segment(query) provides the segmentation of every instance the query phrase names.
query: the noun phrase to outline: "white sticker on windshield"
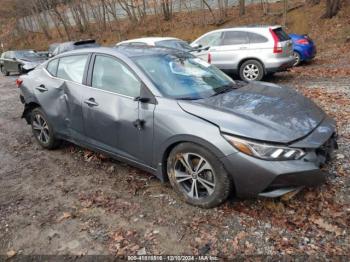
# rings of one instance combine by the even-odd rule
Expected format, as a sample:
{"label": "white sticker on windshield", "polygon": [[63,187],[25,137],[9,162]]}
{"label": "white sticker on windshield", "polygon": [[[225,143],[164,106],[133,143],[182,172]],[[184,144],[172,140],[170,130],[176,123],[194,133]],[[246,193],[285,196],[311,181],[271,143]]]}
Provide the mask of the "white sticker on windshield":
{"label": "white sticker on windshield", "polygon": [[199,58],[197,58],[193,59],[194,62],[206,68],[210,67],[211,65],[205,61]]}

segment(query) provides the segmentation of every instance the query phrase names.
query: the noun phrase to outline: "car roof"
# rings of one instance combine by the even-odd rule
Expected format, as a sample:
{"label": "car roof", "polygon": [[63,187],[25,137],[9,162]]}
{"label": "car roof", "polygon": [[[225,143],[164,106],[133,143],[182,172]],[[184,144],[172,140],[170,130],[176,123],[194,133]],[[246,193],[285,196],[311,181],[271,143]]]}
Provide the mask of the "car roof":
{"label": "car roof", "polygon": [[232,27],[223,28],[211,31],[212,32],[218,32],[234,30],[244,30],[255,31],[257,29],[266,29],[266,30],[270,29],[274,29],[281,28],[281,26],[279,25],[246,25],[248,26]]}
{"label": "car roof", "polygon": [[125,56],[130,58],[132,57],[147,56],[164,55],[168,54],[177,55],[189,55],[188,53],[180,50],[163,47],[145,46],[119,46],[115,47],[101,47],[89,48],[79,49],[71,51],[66,52],[59,55],[55,56],[55,58],[72,54],[89,53],[100,53],[114,55],[120,55]]}
{"label": "car roof", "polygon": [[142,37],[144,38],[139,38],[127,40],[117,43],[117,45],[129,43],[138,42],[147,43],[145,44],[153,45],[156,43],[154,42],[169,40],[179,40],[178,38],[170,37]]}

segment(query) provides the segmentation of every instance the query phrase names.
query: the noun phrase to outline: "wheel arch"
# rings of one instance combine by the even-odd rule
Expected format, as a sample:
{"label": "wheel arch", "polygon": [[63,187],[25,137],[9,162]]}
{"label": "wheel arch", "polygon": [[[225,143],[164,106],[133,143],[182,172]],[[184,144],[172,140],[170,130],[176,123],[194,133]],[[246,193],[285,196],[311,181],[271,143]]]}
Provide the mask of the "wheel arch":
{"label": "wheel arch", "polygon": [[224,155],[216,146],[205,140],[199,137],[194,136],[190,135],[182,135],[171,139],[164,143],[156,157],[157,161],[156,160],[157,168],[157,176],[162,182],[168,181],[167,164],[167,160],[169,156],[171,151],[178,145],[184,143],[192,143],[202,147],[208,150],[212,153],[220,160]]}
{"label": "wheel arch", "polygon": [[239,72],[242,65],[244,63],[247,61],[251,60],[255,60],[261,64],[263,68],[264,74],[265,76],[267,72],[265,66],[265,65],[262,61],[261,59],[254,57],[246,57],[244,58],[238,63],[238,67],[237,68],[238,72]]}
{"label": "wheel arch", "polygon": [[23,118],[26,120],[27,124],[30,124],[30,114],[32,110],[39,107],[40,109],[41,107],[41,105],[36,102],[32,101],[28,103],[25,103],[24,110],[22,115],[22,119]]}

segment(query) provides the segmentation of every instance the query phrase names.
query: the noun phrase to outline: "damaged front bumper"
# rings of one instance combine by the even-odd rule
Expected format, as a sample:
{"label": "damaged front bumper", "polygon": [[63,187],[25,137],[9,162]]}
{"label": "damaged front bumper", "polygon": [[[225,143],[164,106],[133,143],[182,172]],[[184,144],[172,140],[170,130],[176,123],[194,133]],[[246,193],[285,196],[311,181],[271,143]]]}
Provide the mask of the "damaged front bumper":
{"label": "damaged front bumper", "polygon": [[[259,196],[270,197],[278,197],[297,190],[297,191],[306,186],[316,186],[325,182],[327,173],[321,169],[323,165],[327,163],[332,157],[332,153],[337,147],[335,128],[334,122],[327,118],[309,136],[289,146],[303,148],[307,153],[301,160],[275,161],[268,161],[252,157],[239,152],[225,157],[221,159],[226,169],[233,179],[235,186],[237,197],[248,198]],[[302,145],[305,147],[298,147]]]}

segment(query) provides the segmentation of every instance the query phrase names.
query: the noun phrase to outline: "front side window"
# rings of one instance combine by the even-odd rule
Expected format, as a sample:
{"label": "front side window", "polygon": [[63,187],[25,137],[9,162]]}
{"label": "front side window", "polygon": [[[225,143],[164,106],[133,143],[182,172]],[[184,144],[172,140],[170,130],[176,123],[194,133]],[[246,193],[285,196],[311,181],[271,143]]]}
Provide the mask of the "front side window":
{"label": "front side window", "polygon": [[59,59],[55,59],[51,61],[50,61],[47,66],[47,68],[46,68],[49,73],[53,76],[56,76],[57,74],[57,70]]}
{"label": "front side window", "polygon": [[233,45],[248,44],[249,42],[248,36],[246,32],[242,31],[229,31],[224,33],[224,36],[222,41],[222,45]]}
{"label": "front side window", "polygon": [[141,83],[135,76],[133,72],[128,68],[116,59],[112,57],[97,55],[95,61],[92,79],[92,87],[103,90],[132,97],[137,97],[140,95]]}
{"label": "front side window", "polygon": [[167,97],[178,99],[199,99],[215,95],[230,87],[234,84],[233,80],[215,67],[198,58],[190,56],[181,56],[166,54],[167,55],[148,56],[136,57],[134,60],[152,81],[161,93]]}
{"label": "front side window", "polygon": [[204,47],[211,46],[216,46],[220,44],[221,38],[222,33],[220,32],[213,32],[201,38],[195,42],[198,45],[200,45]]}
{"label": "front side window", "polygon": [[57,73],[57,77],[60,78],[82,84],[85,70],[85,67],[88,59],[88,55],[75,55],[73,56],[69,56],[60,58]]}
{"label": "front side window", "polygon": [[36,53],[33,51],[16,51],[15,53],[15,57],[18,59],[37,59],[41,57]]}

